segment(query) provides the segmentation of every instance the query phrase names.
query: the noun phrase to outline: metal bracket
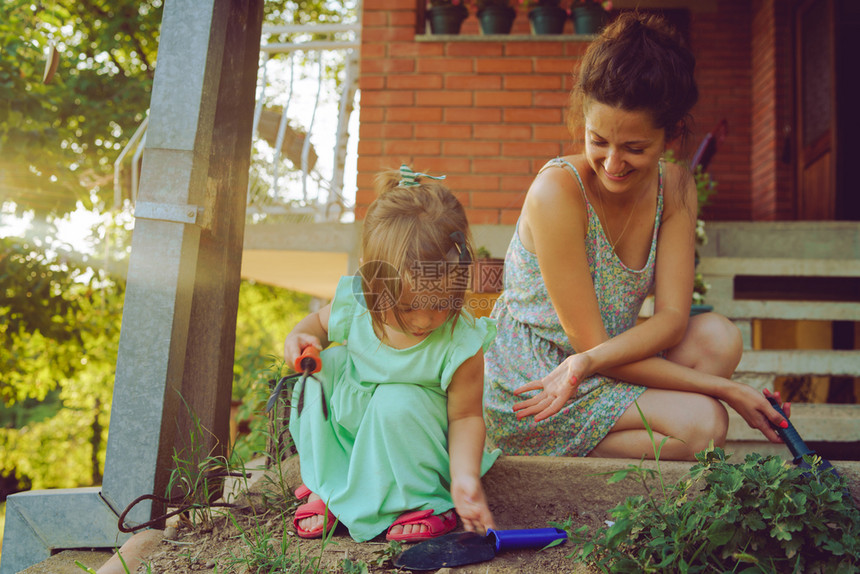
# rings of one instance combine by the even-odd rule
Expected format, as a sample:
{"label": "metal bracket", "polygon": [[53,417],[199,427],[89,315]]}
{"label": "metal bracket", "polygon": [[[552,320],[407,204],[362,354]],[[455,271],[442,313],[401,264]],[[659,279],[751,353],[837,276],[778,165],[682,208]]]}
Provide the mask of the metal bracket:
{"label": "metal bracket", "polygon": [[145,202],[136,202],[134,216],[138,218],[172,222],[187,224],[196,224],[198,216],[203,213],[203,208],[193,205],[184,205],[163,203]]}

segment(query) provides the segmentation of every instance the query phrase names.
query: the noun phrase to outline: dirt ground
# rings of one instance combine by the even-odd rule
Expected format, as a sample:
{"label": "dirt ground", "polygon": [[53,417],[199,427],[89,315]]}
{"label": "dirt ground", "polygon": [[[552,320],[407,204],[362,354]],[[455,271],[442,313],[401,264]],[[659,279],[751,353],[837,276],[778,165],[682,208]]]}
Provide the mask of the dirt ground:
{"label": "dirt ground", "polygon": [[[230,512],[232,519],[217,517],[206,526],[181,523],[173,540],[157,540],[153,550],[143,554],[144,565],[137,572],[180,574],[204,572],[247,574],[283,572],[360,574],[364,570],[343,568],[344,559],[368,565],[366,572],[373,574],[399,572],[389,561],[377,566],[378,553],[390,547],[382,535],[375,541],[355,543],[343,527],[339,527],[329,543],[324,545],[320,540],[303,540],[294,535],[292,515],[297,502],[291,497],[286,506],[265,502],[265,497],[270,496],[275,474],[270,468],[235,500],[236,506]],[[575,525],[588,525],[592,532],[609,517],[608,512],[627,497],[645,493],[642,484],[629,479],[609,485],[605,476],[639,460],[550,457],[501,457],[484,478],[484,484],[498,529],[542,528],[570,518]],[[593,570],[568,558],[573,548],[567,544],[545,550],[520,550],[503,552],[491,561],[456,568],[436,570],[437,574],[512,574],[555,573],[593,574]],[[80,574],[80,570],[68,556],[64,563],[41,563],[26,570],[25,574]],[[847,479],[854,500],[860,500],[860,462],[833,462]],[[666,484],[674,484],[689,470],[691,462],[661,462],[660,469]],[[298,463],[295,457],[282,464],[284,483],[290,491],[300,484]],[[103,570],[107,556],[74,555],[99,573],[122,573],[123,569]],[[249,565],[249,558],[256,553],[283,560],[279,566],[261,568]],[[285,551],[279,550],[286,531]],[[657,468],[653,462],[645,462],[645,468]],[[297,565],[288,568],[288,560]]]}
{"label": "dirt ground", "polygon": [[[271,483],[264,478],[256,482],[247,495],[241,496],[232,512],[233,519],[217,518],[208,527],[181,525],[175,540],[162,542],[158,549],[145,558],[154,573],[235,572],[239,574],[257,572],[256,567],[248,567],[246,559],[254,553],[254,548],[280,544],[285,522],[288,539],[286,552],[306,564],[316,564],[325,572],[344,572],[342,565],[344,558],[354,562],[364,561],[370,573],[399,572],[389,561],[380,566],[376,562],[380,552],[390,547],[383,536],[366,543],[355,543],[342,526],[337,529],[329,544],[323,545],[320,540],[304,540],[295,536],[292,526],[292,507],[286,514],[264,506],[264,496]],[[545,528],[552,521],[561,522],[570,517],[576,525],[589,524],[593,530],[609,517],[608,511],[628,495],[642,493],[642,486],[630,482],[620,485],[606,485],[605,477],[594,474],[621,469],[628,461],[608,461],[552,458],[548,457],[502,457],[483,479],[498,529]],[[503,552],[489,562],[439,570],[443,574],[448,572],[481,574],[560,573],[590,573],[589,569],[569,558],[572,548],[567,544],[545,550],[519,550]],[[301,482],[296,458],[284,462],[284,471],[291,489]],[[685,463],[664,465],[663,472],[667,479],[677,477],[690,466]]]}

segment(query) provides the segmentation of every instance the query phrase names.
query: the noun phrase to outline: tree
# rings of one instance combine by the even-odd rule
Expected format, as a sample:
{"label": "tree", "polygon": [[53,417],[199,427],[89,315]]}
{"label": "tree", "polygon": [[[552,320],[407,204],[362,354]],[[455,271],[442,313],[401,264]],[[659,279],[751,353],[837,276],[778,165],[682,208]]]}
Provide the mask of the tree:
{"label": "tree", "polygon": [[[35,3],[28,0],[4,0],[4,15],[0,24],[0,98],[0,202],[14,201],[20,211],[31,210],[40,215],[69,213],[79,201],[88,208],[93,204],[92,191],[103,200],[112,192],[112,164],[122,147],[145,116],[150,96],[162,9],[161,0],[55,0],[50,3]],[[41,82],[45,64],[45,52],[52,41],[61,55],[55,77],[46,85]]]}

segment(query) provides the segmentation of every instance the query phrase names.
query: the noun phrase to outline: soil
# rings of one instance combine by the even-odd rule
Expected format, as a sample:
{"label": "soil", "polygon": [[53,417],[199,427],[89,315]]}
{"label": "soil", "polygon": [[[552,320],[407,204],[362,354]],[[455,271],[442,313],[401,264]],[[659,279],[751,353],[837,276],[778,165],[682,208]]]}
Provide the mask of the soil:
{"label": "soil", "polygon": [[[291,496],[285,501],[278,491],[292,492],[301,482],[297,459],[293,457],[281,464],[279,482],[277,468],[260,474],[243,493],[225,498],[235,504],[228,516],[218,515],[207,522],[196,516],[194,523],[186,519],[178,524],[175,533],[166,534],[152,546],[147,539],[154,531],[141,531],[123,546],[123,551],[135,548],[145,563],[137,572],[181,574],[204,572],[248,574],[286,572],[351,574],[365,572],[371,574],[399,572],[387,561],[377,564],[380,554],[391,547],[382,536],[371,542],[357,543],[350,538],[344,527],[339,527],[328,543],[297,538],[292,525],[292,515],[298,502]],[[644,493],[644,485],[631,479],[608,485],[606,476],[632,464],[639,465],[639,460],[551,457],[506,457],[502,456],[482,480],[498,529],[541,528],[570,519],[574,526],[587,525],[592,532],[609,518],[609,511],[630,496]],[[512,574],[555,573],[595,574],[593,570],[568,558],[573,547],[570,543],[550,549],[505,551],[490,561],[461,567],[436,570],[438,574]],[[69,556],[63,563],[50,561],[67,553],[63,552],[40,564],[27,569],[24,574],[80,574]],[[848,481],[849,489],[855,500],[860,500],[860,462],[839,461],[834,463]],[[666,484],[674,484],[690,469],[691,463],[663,461],[659,469]],[[114,568],[109,566],[104,555],[77,556],[81,561],[102,574],[125,573],[113,555]],[[345,559],[366,565],[366,570],[344,568]],[[255,552],[267,555],[270,561],[253,563],[250,559]],[[656,463],[645,461],[642,466],[656,470]]]}
{"label": "soil", "polygon": [[[174,540],[164,540],[158,549],[144,558],[153,573],[235,572],[239,574],[262,572],[351,572],[343,567],[344,560],[366,563],[368,573],[401,572],[388,561],[376,564],[381,554],[391,547],[382,535],[370,542],[358,543],[352,540],[344,527],[339,527],[328,543],[297,538],[292,525],[292,515],[297,502],[291,499],[284,505],[272,501],[278,497],[273,486],[275,473],[269,472],[236,500],[236,505],[230,512],[231,518],[219,516],[204,524],[198,517],[196,526],[186,520],[180,524]],[[501,457],[484,478],[486,492],[499,529],[542,528],[569,518],[577,525],[586,524],[595,529],[609,517],[608,510],[632,493],[642,493],[642,486],[625,480],[626,487],[606,484],[605,477],[594,474],[618,470],[631,461],[608,461],[535,457]],[[568,557],[573,549],[566,544],[543,550],[517,550],[502,552],[492,561],[436,571],[442,573],[506,574],[535,573],[567,573],[586,574],[592,571]],[[262,548],[269,556],[290,555],[298,562],[318,568],[288,570],[283,568],[259,570],[248,562],[255,548]],[[296,457],[286,461],[282,467],[290,491],[301,483]],[[677,463],[682,466],[663,467],[664,476],[671,479],[689,468],[687,463]],[[279,552],[283,539],[285,551]]]}

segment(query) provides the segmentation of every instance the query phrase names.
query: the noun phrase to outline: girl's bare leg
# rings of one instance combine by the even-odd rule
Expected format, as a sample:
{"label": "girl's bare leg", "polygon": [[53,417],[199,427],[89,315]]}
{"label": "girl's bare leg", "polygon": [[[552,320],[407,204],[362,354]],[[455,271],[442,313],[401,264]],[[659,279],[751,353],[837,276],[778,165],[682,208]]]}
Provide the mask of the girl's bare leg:
{"label": "girl's bare leg", "polygon": [[[654,441],[658,445],[667,437],[659,458],[669,460],[693,460],[695,453],[705,449],[712,439],[717,446],[724,446],[729,419],[725,407],[716,399],[702,394],[660,389],[647,389],[637,401],[654,434]],[[726,378],[730,377],[739,363],[742,352],[742,343],[739,331],[728,319],[712,312],[690,318],[686,335],[681,343],[666,353],[666,359],[691,368]],[[636,406],[632,405],[621,417],[607,436],[592,451],[589,456],[632,458],[654,458],[654,449]]]}

